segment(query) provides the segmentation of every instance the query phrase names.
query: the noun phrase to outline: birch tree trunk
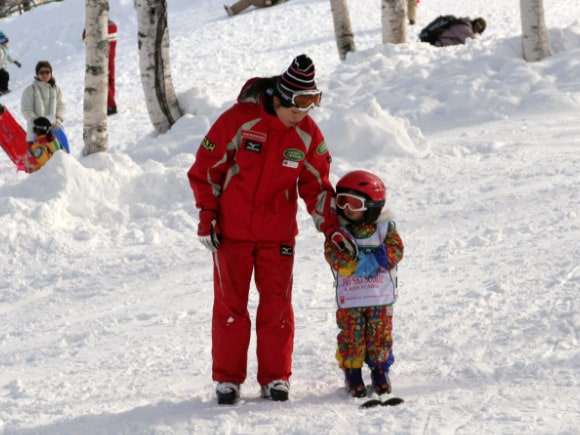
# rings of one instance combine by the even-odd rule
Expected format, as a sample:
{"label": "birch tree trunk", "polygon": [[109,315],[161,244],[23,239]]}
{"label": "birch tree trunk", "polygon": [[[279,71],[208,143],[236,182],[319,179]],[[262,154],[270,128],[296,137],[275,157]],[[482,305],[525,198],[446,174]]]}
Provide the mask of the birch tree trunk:
{"label": "birch tree trunk", "polygon": [[85,13],[85,24],[86,63],[83,111],[83,138],[84,146],[82,154],[87,155],[99,152],[106,152],[108,148],[108,131],[107,112],[109,43],[108,38],[108,19],[109,7],[108,0],[86,0]]}
{"label": "birch tree trunk", "polygon": [[407,43],[406,16],[406,0],[381,0],[383,40],[383,44],[392,43],[396,44],[401,43]]}
{"label": "birch tree trunk", "polygon": [[534,62],[539,61],[551,55],[548,43],[547,31],[545,25],[543,0],[520,0],[520,10],[522,26],[522,39],[523,57],[528,62]]}
{"label": "birch tree trunk", "polygon": [[167,0],[133,0],[138,16],[138,46],[139,50],[141,79],[144,91],[148,112],[154,128],[161,133],[166,132],[182,115],[171,78],[169,58],[169,36],[167,22]]}
{"label": "birch tree trunk", "polygon": [[356,50],[354,41],[354,37],[351,26],[347,2],[347,0],[330,0],[337,46],[340,60],[345,60],[348,52],[355,52]]}

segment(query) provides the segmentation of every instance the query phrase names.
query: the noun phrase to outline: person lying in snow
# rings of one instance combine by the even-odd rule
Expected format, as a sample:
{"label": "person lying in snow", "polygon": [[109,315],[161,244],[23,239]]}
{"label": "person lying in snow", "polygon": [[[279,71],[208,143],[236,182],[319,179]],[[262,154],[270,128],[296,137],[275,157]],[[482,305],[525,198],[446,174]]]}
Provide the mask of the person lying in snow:
{"label": "person lying in snow", "polygon": [[259,8],[270,7],[284,2],[288,0],[240,0],[230,6],[224,4],[224,8],[229,16],[233,16],[238,14],[251,6]]}
{"label": "person lying in snow", "polygon": [[464,44],[468,38],[475,39],[477,34],[482,34],[486,27],[486,22],[484,18],[480,17],[472,20],[468,17],[458,18],[452,15],[440,16],[428,25],[420,32],[419,37],[422,42],[426,42],[438,47]]}

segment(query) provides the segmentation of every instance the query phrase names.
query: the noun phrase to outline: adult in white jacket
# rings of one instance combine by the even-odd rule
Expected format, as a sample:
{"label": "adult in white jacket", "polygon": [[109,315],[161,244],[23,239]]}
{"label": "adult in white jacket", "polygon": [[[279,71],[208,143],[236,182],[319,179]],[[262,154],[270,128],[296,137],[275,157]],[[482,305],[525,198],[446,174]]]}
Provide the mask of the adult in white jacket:
{"label": "adult in white jacket", "polygon": [[[33,123],[36,118],[43,117],[49,119],[52,125],[53,132],[58,136],[59,130],[64,134],[61,127],[65,117],[65,106],[61,90],[56,84],[55,80],[52,74],[52,65],[47,61],[39,61],[35,69],[36,75],[33,83],[26,88],[23,92],[21,102],[21,112],[27,123],[27,141],[30,143],[34,141]],[[65,147],[68,152],[68,140]]]}

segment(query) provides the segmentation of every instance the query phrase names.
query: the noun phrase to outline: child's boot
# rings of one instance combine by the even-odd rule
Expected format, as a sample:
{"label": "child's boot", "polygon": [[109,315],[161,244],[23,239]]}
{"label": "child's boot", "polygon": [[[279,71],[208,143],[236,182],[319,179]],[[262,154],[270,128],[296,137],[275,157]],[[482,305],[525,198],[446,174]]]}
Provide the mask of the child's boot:
{"label": "child's boot", "polygon": [[383,369],[379,367],[374,367],[376,368],[371,369],[371,374],[372,382],[375,393],[381,395],[387,393],[391,393],[391,385],[390,380],[387,373]]}
{"label": "child's boot", "polygon": [[366,397],[367,393],[366,388],[362,379],[362,371],[360,367],[355,369],[345,369],[345,378],[346,388],[349,394],[353,397]]}

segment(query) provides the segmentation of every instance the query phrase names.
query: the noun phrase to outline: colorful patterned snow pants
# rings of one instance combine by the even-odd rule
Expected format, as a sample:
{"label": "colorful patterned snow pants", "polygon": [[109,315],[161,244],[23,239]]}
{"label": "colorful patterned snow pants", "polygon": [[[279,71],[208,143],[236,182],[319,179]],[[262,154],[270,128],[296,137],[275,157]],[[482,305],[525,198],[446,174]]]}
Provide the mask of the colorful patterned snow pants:
{"label": "colorful patterned snow pants", "polygon": [[340,368],[344,369],[353,368],[361,368],[365,361],[371,368],[379,366],[388,371],[389,366],[393,361],[391,353],[392,347],[392,322],[393,306],[374,306],[343,309],[337,309],[336,320],[340,331],[337,337],[338,346],[336,356]]}

